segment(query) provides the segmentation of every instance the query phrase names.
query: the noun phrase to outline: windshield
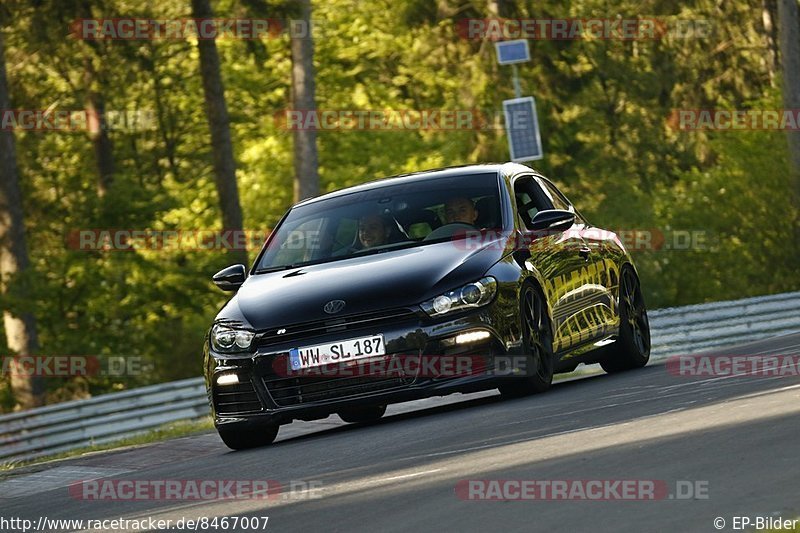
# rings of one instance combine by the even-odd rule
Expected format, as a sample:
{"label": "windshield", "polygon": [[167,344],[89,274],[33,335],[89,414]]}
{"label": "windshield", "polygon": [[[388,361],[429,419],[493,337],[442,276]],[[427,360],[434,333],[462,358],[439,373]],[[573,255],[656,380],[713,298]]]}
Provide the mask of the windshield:
{"label": "windshield", "polygon": [[436,178],[383,186],[335,197],[294,208],[276,230],[256,269],[255,273],[347,258],[394,249],[421,246],[450,239],[463,238],[469,230],[501,227],[498,173],[483,173]]}

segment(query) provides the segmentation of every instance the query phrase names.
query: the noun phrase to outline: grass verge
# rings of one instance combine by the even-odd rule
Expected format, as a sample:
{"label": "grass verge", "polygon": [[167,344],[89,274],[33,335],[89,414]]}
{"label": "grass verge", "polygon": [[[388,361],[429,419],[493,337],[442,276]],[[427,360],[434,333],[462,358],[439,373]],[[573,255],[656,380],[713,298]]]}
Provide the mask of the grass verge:
{"label": "grass verge", "polygon": [[213,429],[213,423],[210,416],[199,420],[172,422],[148,431],[132,435],[115,440],[98,444],[93,444],[67,451],[28,460],[0,463],[0,474],[23,467],[80,456],[85,454],[132,446],[138,446],[201,433]]}

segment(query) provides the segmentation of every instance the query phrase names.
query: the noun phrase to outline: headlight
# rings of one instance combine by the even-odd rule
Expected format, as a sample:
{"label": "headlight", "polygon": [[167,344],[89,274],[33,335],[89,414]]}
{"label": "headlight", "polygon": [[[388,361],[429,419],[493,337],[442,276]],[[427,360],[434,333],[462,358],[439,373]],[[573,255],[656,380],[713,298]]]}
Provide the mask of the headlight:
{"label": "headlight", "polygon": [[227,353],[231,353],[247,351],[250,347],[255,334],[250,331],[235,329],[219,324],[213,326],[210,334],[210,338],[212,346],[216,351]]}
{"label": "headlight", "polygon": [[426,313],[433,317],[440,316],[449,313],[484,306],[491,302],[496,292],[497,283],[495,278],[487,276],[475,282],[466,285],[460,288],[441,295],[422,303],[421,306]]}

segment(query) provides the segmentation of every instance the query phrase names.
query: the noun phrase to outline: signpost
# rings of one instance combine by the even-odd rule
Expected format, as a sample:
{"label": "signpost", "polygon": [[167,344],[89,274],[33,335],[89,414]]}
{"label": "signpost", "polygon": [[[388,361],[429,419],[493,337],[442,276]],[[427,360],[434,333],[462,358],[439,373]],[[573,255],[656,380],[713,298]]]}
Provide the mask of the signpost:
{"label": "signpost", "polygon": [[543,159],[543,152],[534,97],[522,97],[517,64],[530,61],[530,54],[527,39],[501,41],[494,43],[499,65],[511,65],[513,69],[513,81],[515,92],[515,98],[503,102],[505,125],[509,145],[509,149],[512,161],[517,162]]}

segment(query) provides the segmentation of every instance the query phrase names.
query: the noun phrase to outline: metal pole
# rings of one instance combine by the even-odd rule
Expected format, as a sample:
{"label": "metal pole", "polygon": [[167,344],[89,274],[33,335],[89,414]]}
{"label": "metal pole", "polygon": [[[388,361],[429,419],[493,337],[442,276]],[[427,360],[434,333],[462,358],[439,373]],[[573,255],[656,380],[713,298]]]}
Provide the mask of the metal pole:
{"label": "metal pole", "polygon": [[513,72],[513,81],[515,93],[515,98],[521,98],[521,88],[518,73],[518,69],[516,64],[512,64]]}

